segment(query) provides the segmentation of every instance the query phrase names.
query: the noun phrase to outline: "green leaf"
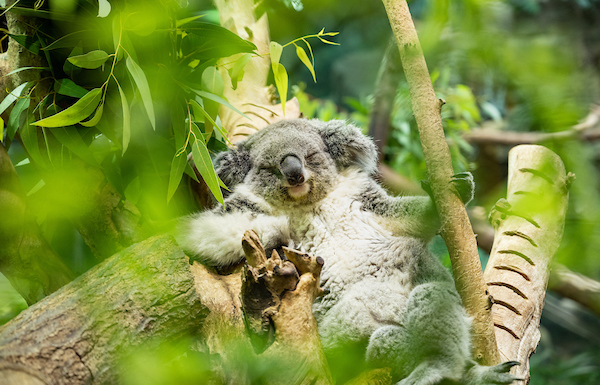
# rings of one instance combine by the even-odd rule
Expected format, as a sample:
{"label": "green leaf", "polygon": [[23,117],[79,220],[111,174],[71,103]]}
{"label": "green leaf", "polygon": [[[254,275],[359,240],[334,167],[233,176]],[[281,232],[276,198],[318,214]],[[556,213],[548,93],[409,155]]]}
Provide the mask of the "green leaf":
{"label": "green leaf", "polygon": [[30,115],[27,116],[26,124],[21,128],[20,132],[20,136],[23,144],[31,160],[39,165],[43,165],[46,163],[42,157],[39,147],[38,136],[37,131],[37,127],[27,124],[30,120]]}
{"label": "green leaf", "polygon": [[[66,59],[63,65],[63,70],[65,74],[72,78],[77,74],[81,72],[83,70],[80,68],[75,66],[67,60]],[[69,56],[71,56],[71,57],[83,54],[83,50],[81,41],[72,50]]]}
{"label": "green leaf", "polygon": [[78,85],[71,80],[66,78],[64,79],[56,80],[54,84],[54,91],[59,94],[77,98],[81,98],[86,95],[88,91],[84,88]]}
{"label": "green leaf", "polygon": [[50,68],[48,67],[20,67],[22,68],[18,68],[2,76],[3,77],[9,76],[26,70],[50,70]]}
{"label": "green leaf", "polygon": [[134,12],[128,15],[125,20],[125,29],[134,33],[140,36],[148,36],[156,30],[156,17],[151,13],[152,11],[151,9],[147,9],[143,11]]}
{"label": "green leaf", "polygon": [[215,127],[216,127],[220,134],[230,143],[228,138],[228,133],[226,129],[225,129],[213,119],[203,107],[195,100],[190,100],[190,104],[192,107],[193,112],[194,110],[194,115],[196,118],[201,115],[208,120]]}
{"label": "green leaf", "polygon": [[287,100],[288,80],[288,76],[284,66],[280,63],[276,63],[273,67],[274,77],[276,85],[280,98],[282,106],[283,113],[285,116],[285,105]]}
{"label": "green leaf", "polygon": [[77,128],[73,127],[59,127],[51,129],[51,131],[58,141],[66,147],[73,153],[88,163],[95,166],[98,165],[92,153],[82,138]]}
{"label": "green leaf", "polygon": [[80,122],[81,125],[87,127],[92,127],[97,125],[101,118],[103,114],[104,103],[100,103],[100,104],[96,111],[94,116],[89,120]]}
{"label": "green leaf", "polygon": [[29,51],[37,55],[39,54],[40,49],[41,45],[39,39],[35,37],[24,35],[19,35],[7,34],[14,40]]}
{"label": "green leaf", "polygon": [[219,202],[223,205],[223,198],[218,179],[207,148],[205,144],[202,140],[199,139],[194,141],[192,148],[192,157],[197,168],[205,182],[217,200]]}
{"label": "green leaf", "polygon": [[109,15],[110,11],[111,11],[111,7],[110,3],[106,0],[98,0],[99,4],[99,11],[97,17],[103,18]]}
{"label": "green leaf", "polygon": [[141,196],[142,191],[141,186],[141,180],[139,176],[138,176],[133,179],[125,189],[124,193],[126,198],[131,202],[136,205],[138,201]]}
{"label": "green leaf", "polygon": [[12,91],[8,94],[0,104],[0,114],[1,114],[16,100],[20,97],[24,89],[28,86],[29,82],[26,82],[18,86]]}
{"label": "green leaf", "polygon": [[239,57],[235,62],[232,68],[228,69],[232,84],[232,87],[235,91],[238,82],[242,81],[244,74],[244,67],[252,57],[252,54],[247,53]]}
{"label": "green leaf", "polygon": [[129,105],[126,96],[119,83],[117,83],[121,99],[123,119],[123,131],[122,129],[123,147],[122,154],[124,154],[128,147],[130,140],[131,133],[130,124],[131,123]]}
{"label": "green leaf", "polygon": [[189,18],[180,19],[176,21],[176,27],[178,28],[186,24],[198,19],[204,16],[205,15],[196,15],[198,16],[187,17]]}
{"label": "green leaf", "polygon": [[316,83],[316,76],[313,65],[309,59],[307,54],[305,50],[301,47],[297,45],[296,46],[296,52],[298,57],[309,70],[311,73],[313,77],[314,82]]}
{"label": "green leaf", "polygon": [[4,143],[4,121],[0,116],[0,142]]}
{"label": "green leaf", "polygon": [[32,195],[41,189],[41,188],[45,186],[45,182],[42,178],[26,195],[28,197]]}
{"label": "green leaf", "polygon": [[213,66],[208,66],[203,72],[201,78],[201,83],[203,88],[209,92],[219,96],[223,95],[224,89],[224,82],[222,76],[217,69]]}
{"label": "green leaf", "polygon": [[231,109],[241,115],[249,119],[248,116],[243,113],[232,105],[223,97],[221,97],[205,91],[190,89],[193,92],[200,96],[200,97],[208,99],[214,101],[227,107]]}
{"label": "green leaf", "polygon": [[332,45],[340,45],[339,43],[333,42],[325,39],[319,36],[317,36],[319,39],[320,40],[324,43]]}
{"label": "green leaf", "polygon": [[105,51],[101,50],[94,50],[82,55],[72,56],[67,59],[70,63],[78,67],[88,69],[95,69],[101,66],[108,60],[109,56]]}
{"label": "green leaf", "polygon": [[87,30],[81,30],[66,35],[53,42],[47,46],[41,49],[45,51],[62,48],[71,48],[77,46],[78,43],[86,39],[85,34],[92,31]]}
{"label": "green leaf", "polygon": [[152,126],[153,130],[155,130],[155,117],[153,105],[149,86],[145,75],[143,71],[139,65],[129,56],[128,56],[126,60],[126,65],[136,84],[141,96],[144,105]]}
{"label": "green leaf", "polygon": [[197,59],[204,61],[210,59],[226,57],[239,53],[249,53],[254,52],[257,48],[254,44],[241,38],[236,34],[218,25],[210,23],[195,21],[191,21],[181,27],[182,30],[188,33],[182,40],[182,52],[185,57]]}
{"label": "green leaf", "polygon": [[87,93],[87,94],[70,107],[56,114],[32,123],[34,125],[48,127],[56,127],[69,126],[78,123],[92,114],[100,102],[102,94],[102,88],[95,88]]}
{"label": "green leaf", "polygon": [[167,203],[171,200],[178,187],[186,167],[187,163],[187,155],[185,151],[182,151],[179,155],[175,153],[171,166],[168,189],[167,198]]}
{"label": "green leaf", "polygon": [[270,43],[270,54],[271,62],[273,66],[277,63],[279,63],[283,48],[279,43],[272,41]]}
{"label": "green leaf", "polygon": [[7,128],[7,134],[11,140],[14,138],[15,134],[18,129],[20,125],[21,117],[22,113],[28,109],[30,105],[30,99],[25,97],[19,99],[13,108],[9,117]]}

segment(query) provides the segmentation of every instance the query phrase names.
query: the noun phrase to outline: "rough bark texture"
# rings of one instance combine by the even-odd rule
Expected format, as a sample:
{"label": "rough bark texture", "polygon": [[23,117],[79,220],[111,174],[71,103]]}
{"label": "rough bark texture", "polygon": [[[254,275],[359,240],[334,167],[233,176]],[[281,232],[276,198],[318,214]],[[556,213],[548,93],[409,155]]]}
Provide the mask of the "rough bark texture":
{"label": "rough bark texture", "polygon": [[509,154],[509,173],[507,197],[496,204],[490,218],[495,229],[494,243],[484,276],[486,283],[493,298],[493,316],[496,336],[502,359],[518,361],[522,364],[512,369],[517,377],[529,380],[529,357],[535,350],[540,339],[539,325],[549,273],[551,260],[561,241],[568,198],[568,187],[571,177],[566,175],[563,163],[559,157],[551,151],[543,147],[530,145],[514,147]]}
{"label": "rough bark texture", "polygon": [[0,375],[9,383],[19,378],[19,384],[88,384],[115,383],[118,375],[116,365],[120,357],[130,349],[143,344],[147,350],[161,342],[176,339],[199,328],[210,310],[203,303],[195,285],[196,281],[186,257],[170,237],[162,236],[148,239],[125,250],[100,264],[82,276],[23,312],[0,329]]}
{"label": "rough bark texture", "polygon": [[34,216],[28,211],[25,195],[15,170],[3,145],[0,144],[0,264],[0,271],[6,276],[13,286],[26,301],[30,305],[52,293],[72,280],[75,276],[51,248],[41,234]]}
{"label": "rough bark texture", "polygon": [[244,77],[234,91],[228,73],[225,69],[233,64],[232,57],[226,60],[232,64],[223,66],[222,74],[226,84],[225,95],[231,103],[246,115],[245,117],[224,106],[219,107],[219,115],[224,127],[228,130],[230,139],[232,143],[245,139],[249,135],[268,125],[284,119],[290,119],[300,117],[299,105],[297,99],[293,98],[286,103],[284,116],[281,104],[272,104],[273,94],[267,85],[267,81],[270,65],[269,46],[270,42],[267,15],[263,14],[258,20],[255,15],[255,0],[215,0],[215,4],[219,12],[221,25],[256,45],[259,56],[254,57],[246,64]]}
{"label": "rough bark texture", "polygon": [[446,143],[440,113],[440,109],[443,103],[436,98],[425,61],[406,0],[383,0],[400,52],[402,63],[411,94],[413,110],[417,122],[433,195],[441,220],[441,233],[449,249],[456,286],[466,310],[473,319],[473,356],[480,363],[491,365],[500,362],[494,334],[488,296],[481,271],[476,242],[464,205],[455,193],[451,190],[452,164],[448,147]]}

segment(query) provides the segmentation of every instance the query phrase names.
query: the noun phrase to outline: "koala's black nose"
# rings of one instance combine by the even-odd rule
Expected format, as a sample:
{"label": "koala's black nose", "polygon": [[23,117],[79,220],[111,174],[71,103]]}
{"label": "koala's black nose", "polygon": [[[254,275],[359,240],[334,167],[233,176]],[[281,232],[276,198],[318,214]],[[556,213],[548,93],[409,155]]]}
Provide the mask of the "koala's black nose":
{"label": "koala's black nose", "polygon": [[281,170],[288,183],[292,186],[295,186],[303,183],[305,180],[302,163],[299,158],[293,155],[288,155],[281,161]]}

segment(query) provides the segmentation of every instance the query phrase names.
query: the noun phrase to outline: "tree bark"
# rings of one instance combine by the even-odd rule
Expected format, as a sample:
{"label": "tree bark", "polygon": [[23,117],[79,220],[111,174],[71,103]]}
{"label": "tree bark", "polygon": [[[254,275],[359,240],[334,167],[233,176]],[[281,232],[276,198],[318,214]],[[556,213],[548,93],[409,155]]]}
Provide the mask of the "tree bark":
{"label": "tree bark", "polygon": [[75,276],[53,250],[42,236],[34,215],[28,210],[25,195],[15,170],[3,145],[0,143],[0,214],[0,265],[0,270],[7,278],[15,289],[26,301],[30,305],[38,301],[71,281]]}
{"label": "tree bark", "polygon": [[521,365],[512,369],[517,377],[529,380],[529,357],[535,350],[540,339],[539,325],[550,269],[550,263],[561,241],[568,198],[568,189],[572,176],[566,174],[564,166],[560,158],[551,151],[542,146],[517,146],[509,153],[509,173],[507,199],[499,201],[494,208],[490,218],[495,229],[494,243],[484,276],[486,283],[493,298],[493,309],[495,332],[502,359],[518,361]]}
{"label": "tree bark", "polygon": [[[156,347],[161,341],[170,341],[191,333],[200,328],[209,311],[201,300],[203,296],[214,294],[217,298],[219,293],[199,293],[196,289],[196,280],[186,257],[170,237],[162,236],[148,239],[115,255],[64,287],[23,312],[0,329],[0,378],[9,379],[21,378],[19,384],[80,384],[116,383],[118,378],[116,365],[121,357],[133,348],[144,345],[146,349]],[[201,282],[202,288],[208,287],[207,283]]]}
{"label": "tree bark", "polygon": [[402,0],[383,0],[400,52],[402,63],[411,94],[413,110],[418,127],[434,199],[441,221],[441,234],[448,247],[456,286],[467,312],[473,319],[473,356],[479,363],[490,365],[500,362],[492,323],[489,297],[483,280],[476,242],[465,208],[458,196],[451,189],[451,180],[454,173],[448,147],[446,143],[440,114],[440,110],[444,102],[436,98],[418,38],[406,1]]}

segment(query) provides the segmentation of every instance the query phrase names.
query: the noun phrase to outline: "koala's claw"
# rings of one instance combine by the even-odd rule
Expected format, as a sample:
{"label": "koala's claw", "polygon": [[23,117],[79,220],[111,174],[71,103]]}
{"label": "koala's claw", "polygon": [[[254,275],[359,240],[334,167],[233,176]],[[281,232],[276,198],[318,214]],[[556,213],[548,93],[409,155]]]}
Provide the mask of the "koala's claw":
{"label": "koala's claw", "polygon": [[497,372],[502,373],[506,373],[510,371],[512,367],[520,365],[520,362],[516,361],[509,361],[502,363],[495,366],[492,368]]}

